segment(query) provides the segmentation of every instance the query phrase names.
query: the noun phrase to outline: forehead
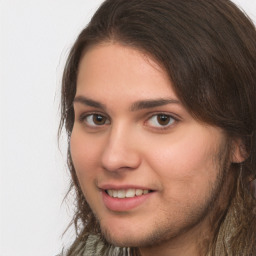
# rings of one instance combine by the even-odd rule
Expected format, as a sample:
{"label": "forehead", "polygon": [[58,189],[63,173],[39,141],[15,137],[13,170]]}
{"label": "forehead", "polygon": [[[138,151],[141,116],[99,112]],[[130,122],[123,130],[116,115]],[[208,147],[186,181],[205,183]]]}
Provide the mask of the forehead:
{"label": "forehead", "polygon": [[152,97],[153,94],[157,97],[169,96],[177,98],[172,88],[172,84],[166,71],[155,61],[148,55],[136,49],[118,44],[108,43],[104,43],[90,48],[83,56],[80,62],[77,80],[77,94],[82,93],[92,93],[98,96],[106,94],[113,90],[121,95],[132,95],[135,97]]}

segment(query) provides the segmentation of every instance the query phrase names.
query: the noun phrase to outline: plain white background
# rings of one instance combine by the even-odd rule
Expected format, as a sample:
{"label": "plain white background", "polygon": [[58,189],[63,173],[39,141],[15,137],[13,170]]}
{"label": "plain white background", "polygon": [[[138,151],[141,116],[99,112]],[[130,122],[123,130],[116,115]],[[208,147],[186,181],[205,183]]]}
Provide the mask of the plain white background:
{"label": "plain white background", "polygon": [[[0,235],[0,256],[53,256],[60,252],[62,246],[72,240],[73,235],[70,231],[64,238],[60,237],[67,225],[72,214],[72,201],[62,204],[62,200],[68,188],[68,173],[65,163],[65,138],[61,142],[61,150],[58,149],[57,138],[57,133],[59,117],[60,84],[63,67],[69,50],[73,42],[80,31],[88,22],[90,18],[102,0],[10,0],[0,0],[0,124]],[[245,10],[256,22],[256,0],[235,0]]]}

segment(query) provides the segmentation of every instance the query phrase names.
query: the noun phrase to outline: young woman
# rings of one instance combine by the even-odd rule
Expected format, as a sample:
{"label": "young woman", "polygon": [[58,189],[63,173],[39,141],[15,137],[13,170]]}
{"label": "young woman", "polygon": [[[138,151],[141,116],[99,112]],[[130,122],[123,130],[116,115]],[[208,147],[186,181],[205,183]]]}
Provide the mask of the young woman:
{"label": "young woman", "polygon": [[65,126],[69,141],[68,162],[72,179],[71,190],[75,190],[77,207],[73,221],[77,230],[77,237],[66,255],[183,255],[256,255],[256,201],[253,195],[253,186],[256,175],[256,35],[254,24],[229,0],[106,0],[98,10],[87,27],[81,32],[70,53],[63,76],[61,127]]}

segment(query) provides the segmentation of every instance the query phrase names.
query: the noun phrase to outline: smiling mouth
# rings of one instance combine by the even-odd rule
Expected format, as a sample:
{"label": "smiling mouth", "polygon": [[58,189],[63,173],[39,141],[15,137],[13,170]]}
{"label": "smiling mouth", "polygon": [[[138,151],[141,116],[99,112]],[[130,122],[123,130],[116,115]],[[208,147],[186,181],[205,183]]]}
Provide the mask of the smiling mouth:
{"label": "smiling mouth", "polygon": [[131,198],[140,196],[153,192],[152,190],[134,189],[124,189],[116,190],[112,189],[108,189],[104,191],[111,197],[114,198],[121,198],[119,199],[127,198]]}

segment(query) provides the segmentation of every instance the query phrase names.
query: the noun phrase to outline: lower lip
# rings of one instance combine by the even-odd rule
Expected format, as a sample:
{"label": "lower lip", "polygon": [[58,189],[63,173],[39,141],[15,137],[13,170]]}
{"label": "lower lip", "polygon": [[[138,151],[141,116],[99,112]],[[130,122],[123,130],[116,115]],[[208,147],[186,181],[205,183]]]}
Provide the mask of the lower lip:
{"label": "lower lip", "polygon": [[130,198],[121,198],[123,199],[118,198],[114,198],[110,196],[104,191],[102,191],[103,202],[108,209],[114,211],[119,212],[123,212],[131,210],[141,205],[146,201],[148,200],[151,195],[152,197],[153,192],[151,192],[147,194]]}

